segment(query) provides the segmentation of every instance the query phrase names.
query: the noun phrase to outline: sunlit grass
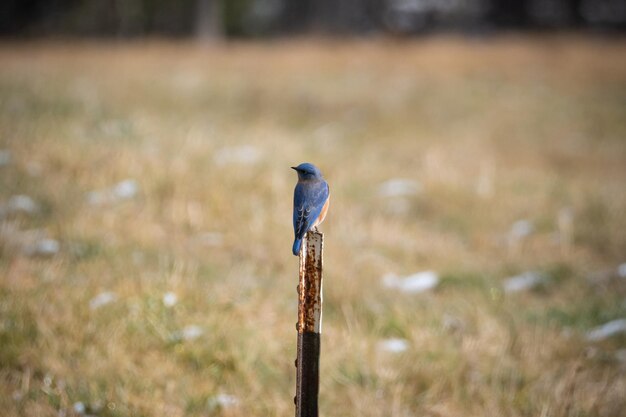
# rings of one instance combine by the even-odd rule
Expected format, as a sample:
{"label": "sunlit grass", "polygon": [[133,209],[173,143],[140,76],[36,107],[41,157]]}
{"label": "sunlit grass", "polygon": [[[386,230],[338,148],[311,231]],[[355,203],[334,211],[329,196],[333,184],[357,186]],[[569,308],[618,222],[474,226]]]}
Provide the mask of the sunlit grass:
{"label": "sunlit grass", "polygon": [[[566,38],[481,40],[433,39],[411,42],[287,42],[217,45],[206,48],[183,43],[4,44],[0,48],[0,148],[11,155],[0,169],[0,204],[4,207],[12,195],[28,195],[39,205],[35,213],[0,210],[0,407],[7,416],[71,415],[81,411],[102,416],[281,416],[293,413],[297,263],[291,252],[292,165],[305,161],[317,163],[331,185],[331,209],[325,224],[325,294],[320,403],[323,416],[398,416],[618,416],[624,411],[624,335],[593,344],[585,340],[585,331],[626,314],[624,278],[615,277],[615,268],[626,259],[626,56],[623,42]],[[421,294],[406,294],[382,285],[385,274],[405,275],[432,269],[440,275],[439,287]],[[527,292],[503,293],[503,279],[529,270],[542,272],[547,282]],[[411,180],[420,187],[404,196],[380,197],[379,186],[393,177]],[[27,255],[39,235],[59,242],[59,252],[50,256]],[[397,354],[381,351],[379,342],[388,338],[406,339],[408,350]],[[129,178],[139,186],[129,198],[116,198],[113,187]],[[527,236],[517,236],[512,224],[522,219],[533,227]],[[95,204],[88,197],[93,190],[109,197]],[[162,301],[168,291],[178,297],[170,307]],[[107,303],[92,302],[102,293],[112,293]]]}

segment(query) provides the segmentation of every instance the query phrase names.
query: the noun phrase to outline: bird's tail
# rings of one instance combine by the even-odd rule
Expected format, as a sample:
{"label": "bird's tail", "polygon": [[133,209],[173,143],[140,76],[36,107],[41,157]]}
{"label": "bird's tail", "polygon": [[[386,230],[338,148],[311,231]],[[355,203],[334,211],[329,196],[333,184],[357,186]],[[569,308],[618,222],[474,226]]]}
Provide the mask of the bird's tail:
{"label": "bird's tail", "polygon": [[302,240],[302,239],[295,238],[292,249],[293,255],[298,256],[300,251]]}

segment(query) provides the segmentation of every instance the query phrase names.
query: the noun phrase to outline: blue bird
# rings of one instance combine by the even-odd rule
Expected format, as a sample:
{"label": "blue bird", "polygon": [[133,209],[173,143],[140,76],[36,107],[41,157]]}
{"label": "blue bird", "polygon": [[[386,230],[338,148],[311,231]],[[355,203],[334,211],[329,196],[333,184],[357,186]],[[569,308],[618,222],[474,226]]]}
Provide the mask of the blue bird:
{"label": "blue bird", "polygon": [[307,232],[312,229],[317,227],[325,218],[329,205],[329,187],[327,183],[323,178],[319,169],[310,163],[303,163],[295,167],[290,167],[298,172],[298,182],[294,190],[293,224],[295,237],[292,249],[293,255],[298,256],[300,251],[302,240]]}

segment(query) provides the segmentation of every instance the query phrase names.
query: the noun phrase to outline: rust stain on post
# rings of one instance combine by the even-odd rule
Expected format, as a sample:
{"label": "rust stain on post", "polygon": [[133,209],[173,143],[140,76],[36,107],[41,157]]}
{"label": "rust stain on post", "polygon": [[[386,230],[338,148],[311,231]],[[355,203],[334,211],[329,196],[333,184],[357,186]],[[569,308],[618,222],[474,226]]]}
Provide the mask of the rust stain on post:
{"label": "rust stain on post", "polygon": [[315,231],[309,231],[303,241],[303,247],[300,254],[298,294],[299,298],[298,309],[298,323],[297,327],[298,333],[309,332],[321,333],[322,305],[322,298],[323,234]]}
{"label": "rust stain on post", "polygon": [[298,336],[296,369],[296,395],[294,399],[296,410],[296,417],[318,417],[319,369],[322,310],[322,292],[323,234],[311,231],[305,236],[300,254],[298,296],[299,300],[298,307],[298,321],[297,326]]}

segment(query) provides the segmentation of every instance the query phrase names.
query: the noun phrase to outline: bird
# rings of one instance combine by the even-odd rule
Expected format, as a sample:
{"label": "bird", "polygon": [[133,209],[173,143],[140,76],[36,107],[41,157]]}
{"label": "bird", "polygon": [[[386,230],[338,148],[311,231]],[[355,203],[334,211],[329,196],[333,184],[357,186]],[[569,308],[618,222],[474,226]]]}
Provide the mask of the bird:
{"label": "bird", "polygon": [[300,251],[302,240],[307,232],[313,229],[317,231],[317,227],[325,218],[328,210],[330,193],[328,184],[324,179],[321,172],[317,167],[310,163],[303,163],[292,168],[298,173],[298,181],[294,190],[294,202],[293,213],[294,241],[292,249],[293,255],[298,256]]}

